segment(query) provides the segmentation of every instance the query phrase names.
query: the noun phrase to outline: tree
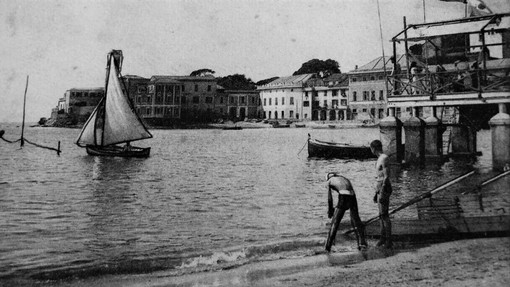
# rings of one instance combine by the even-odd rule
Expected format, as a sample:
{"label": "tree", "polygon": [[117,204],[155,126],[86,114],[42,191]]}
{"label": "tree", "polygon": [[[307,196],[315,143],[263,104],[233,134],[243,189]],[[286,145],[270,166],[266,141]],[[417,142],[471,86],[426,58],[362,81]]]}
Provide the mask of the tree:
{"label": "tree", "polygon": [[255,84],[250,78],[246,78],[246,76],[244,75],[239,74],[235,74],[233,75],[229,75],[225,77],[223,77],[217,78],[217,83],[221,86],[227,90],[255,90],[256,88]]}
{"label": "tree", "polygon": [[330,59],[325,60],[325,61],[317,59],[312,59],[307,62],[302,64],[301,68],[293,73],[293,75],[297,75],[313,73],[321,73],[321,71],[323,75],[330,75],[334,73],[341,73],[340,71],[338,62],[334,60]]}
{"label": "tree", "polygon": [[194,77],[195,76],[201,77],[214,74],[216,72],[210,69],[204,68],[205,69],[194,70],[196,71],[191,72],[190,76]]}

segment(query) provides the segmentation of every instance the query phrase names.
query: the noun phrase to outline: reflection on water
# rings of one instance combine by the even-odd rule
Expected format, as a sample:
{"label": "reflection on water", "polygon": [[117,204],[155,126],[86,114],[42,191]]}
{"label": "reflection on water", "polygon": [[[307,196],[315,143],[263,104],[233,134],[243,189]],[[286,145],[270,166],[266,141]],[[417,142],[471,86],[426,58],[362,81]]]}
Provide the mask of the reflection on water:
{"label": "reflection on water", "polygon": [[[143,268],[151,269],[180,267],[187,258],[231,248],[249,248],[283,240],[294,242],[300,239],[325,236],[327,218],[325,176],[328,172],[336,171],[351,179],[357,195],[361,218],[366,219],[377,214],[377,206],[372,202],[375,160],[312,159],[307,157],[306,147],[301,153],[309,132],[314,137],[324,140],[365,144],[379,137],[378,129],[315,130],[307,129],[271,129],[228,131],[214,130],[155,130],[153,139],[139,143],[152,147],[152,156],[146,159],[128,159],[91,157],[72,143],[80,130],[44,128],[26,130],[32,140],[42,143],[61,140],[63,153],[58,157],[53,153],[31,148],[18,149],[0,143],[0,227],[4,233],[0,240],[0,277],[23,276],[44,271],[66,271],[91,273],[136,272]],[[477,137],[483,155],[473,162],[453,160],[436,167],[403,169],[392,176],[395,189],[392,200],[392,207],[474,168],[485,173],[490,165],[490,136],[487,130]],[[416,211],[409,207],[398,216],[415,216]],[[6,135],[17,132],[16,127],[6,130]]]}

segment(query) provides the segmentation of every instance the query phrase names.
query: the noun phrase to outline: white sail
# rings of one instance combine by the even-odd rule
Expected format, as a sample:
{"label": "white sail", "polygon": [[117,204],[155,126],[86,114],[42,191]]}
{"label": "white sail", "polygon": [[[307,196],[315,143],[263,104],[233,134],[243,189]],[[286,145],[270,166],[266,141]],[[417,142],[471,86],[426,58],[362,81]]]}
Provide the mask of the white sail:
{"label": "white sail", "polygon": [[110,58],[110,69],[108,83],[106,89],[105,102],[101,101],[87,121],[76,143],[80,146],[93,145],[103,146],[148,138],[152,136],[139,119],[135,113],[131,108],[128,98],[124,94],[121,88],[117,70],[114,63],[114,57]]}
{"label": "white sail", "polygon": [[128,98],[123,93],[118,76],[117,70],[114,65],[114,60],[112,56],[110,62],[112,68],[110,72],[107,89],[105,108],[104,139],[101,145],[107,145],[148,138],[151,138],[152,136],[140,121],[135,113],[131,108]]}

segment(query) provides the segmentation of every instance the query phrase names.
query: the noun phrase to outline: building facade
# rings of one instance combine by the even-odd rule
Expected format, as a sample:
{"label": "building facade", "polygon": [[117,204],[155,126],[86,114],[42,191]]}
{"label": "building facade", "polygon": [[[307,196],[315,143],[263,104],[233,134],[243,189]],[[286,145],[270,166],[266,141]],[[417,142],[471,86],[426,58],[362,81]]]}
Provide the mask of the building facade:
{"label": "building facade", "polygon": [[307,81],[315,75],[313,74],[304,74],[301,75],[279,78],[265,85],[257,86],[260,96],[263,118],[276,120],[280,119],[295,120],[309,120],[311,116],[311,98],[305,98],[304,93]]}
{"label": "building facade", "polygon": [[[349,109],[350,113],[349,117],[352,119],[370,118],[377,121],[385,117],[387,108],[387,92],[388,90],[386,78],[392,72],[393,66],[390,57],[379,57],[364,65],[356,68],[348,73],[349,79]],[[402,56],[398,58],[399,62],[402,60]]]}
{"label": "building facade", "polygon": [[243,120],[247,118],[259,118],[261,115],[259,91],[253,90],[225,90],[220,87],[217,94],[215,104],[216,102],[215,110],[218,115],[227,115],[229,119],[236,119]]}
{"label": "building facade", "polygon": [[304,90],[304,99],[311,99],[311,120],[330,121],[347,120],[349,85],[348,75],[337,73],[323,78],[317,77],[313,77],[306,82]]}
{"label": "building facade", "polygon": [[97,88],[74,88],[66,91],[63,100],[59,98],[58,106],[59,112],[62,111],[65,113],[75,115],[79,117],[88,117],[92,113],[96,106],[104,95],[104,88],[101,87]]}

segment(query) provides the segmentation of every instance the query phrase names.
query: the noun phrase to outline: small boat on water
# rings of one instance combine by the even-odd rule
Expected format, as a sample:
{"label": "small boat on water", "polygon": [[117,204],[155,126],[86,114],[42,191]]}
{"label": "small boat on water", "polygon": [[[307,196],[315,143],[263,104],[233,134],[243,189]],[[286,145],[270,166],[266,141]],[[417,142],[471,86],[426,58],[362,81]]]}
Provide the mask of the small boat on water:
{"label": "small boat on water", "polygon": [[375,155],[371,151],[369,146],[346,144],[348,143],[339,143],[323,141],[316,139],[312,139],[308,134],[308,153],[309,157],[337,158],[362,159],[366,159],[375,158]]}
{"label": "small boat on water", "polygon": [[[150,154],[150,147],[144,148],[131,146],[130,142],[149,138],[153,137],[136,113],[132,103],[124,92],[122,84],[121,71],[123,56],[121,50],[112,50],[107,57],[105,95],[96,107],[82,129],[76,143],[80,147],[85,148],[88,154],[94,156],[139,157],[148,157]],[[126,144],[120,147],[119,144]]]}

